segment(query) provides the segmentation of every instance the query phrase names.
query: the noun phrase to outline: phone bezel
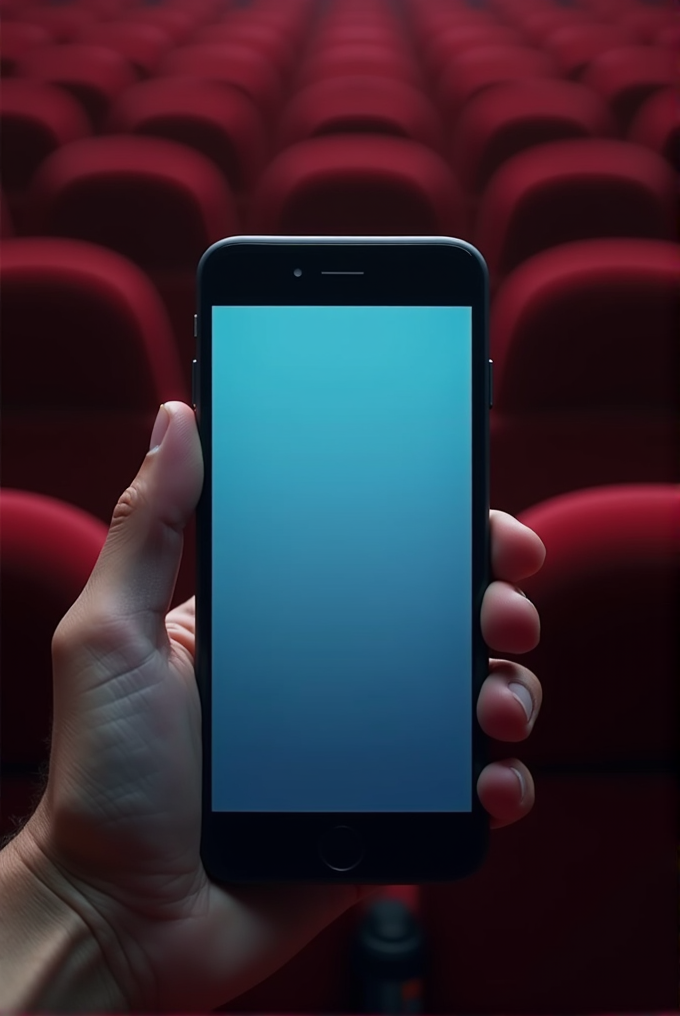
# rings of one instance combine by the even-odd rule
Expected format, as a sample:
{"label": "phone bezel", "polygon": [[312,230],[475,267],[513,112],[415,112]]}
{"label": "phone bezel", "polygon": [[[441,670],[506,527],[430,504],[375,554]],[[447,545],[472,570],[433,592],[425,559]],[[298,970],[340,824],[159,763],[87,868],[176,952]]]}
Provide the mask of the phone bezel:
{"label": "phone bezel", "polygon": [[[479,622],[483,593],[489,581],[488,350],[488,274],[483,258],[470,243],[449,237],[290,237],[236,236],[216,243],[205,252],[198,266],[196,413],[206,466],[204,485],[197,510],[196,673],[202,707],[203,767],[201,854],[207,872],[217,880],[250,883],[291,881],[402,884],[453,881],[477,869],[488,847],[489,821],[476,793],[476,781],[487,760],[486,739],[472,710],[472,811],[468,813],[291,813],[213,812],[211,806],[211,624],[210,611],[211,565],[210,545],[212,489],[210,467],[212,450],[210,388],[213,305],[417,305],[470,306],[472,310],[472,451],[473,703],[488,672],[488,654]],[[332,825],[348,825],[359,831],[369,846],[361,862],[349,872],[335,872],[324,864],[317,849],[320,836]],[[321,275],[321,263],[333,271],[364,271],[363,275]],[[300,278],[292,274],[296,267],[303,269]]]}

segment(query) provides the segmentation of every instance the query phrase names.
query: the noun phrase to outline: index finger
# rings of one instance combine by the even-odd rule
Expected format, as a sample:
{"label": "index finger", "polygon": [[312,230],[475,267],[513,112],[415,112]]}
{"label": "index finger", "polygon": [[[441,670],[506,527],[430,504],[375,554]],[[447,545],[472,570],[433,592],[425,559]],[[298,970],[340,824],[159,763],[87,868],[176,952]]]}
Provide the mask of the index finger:
{"label": "index finger", "polygon": [[514,584],[538,572],[542,566],[546,555],[546,549],[539,536],[508,513],[491,509],[490,515],[491,565],[493,578]]}

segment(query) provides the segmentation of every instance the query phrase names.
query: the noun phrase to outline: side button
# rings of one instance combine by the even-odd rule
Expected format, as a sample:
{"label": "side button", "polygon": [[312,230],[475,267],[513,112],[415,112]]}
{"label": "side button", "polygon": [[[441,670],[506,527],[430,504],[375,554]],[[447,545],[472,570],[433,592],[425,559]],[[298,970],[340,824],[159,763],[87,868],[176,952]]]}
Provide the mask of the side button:
{"label": "side button", "polygon": [[192,360],[191,381],[191,392],[192,404],[194,408],[196,407],[197,397],[197,359]]}
{"label": "side button", "polygon": [[193,319],[193,338],[197,338],[198,327],[197,322],[197,314],[194,314]]}
{"label": "side button", "polygon": [[493,406],[493,360],[489,359],[488,364],[488,386],[489,406],[490,410]]}

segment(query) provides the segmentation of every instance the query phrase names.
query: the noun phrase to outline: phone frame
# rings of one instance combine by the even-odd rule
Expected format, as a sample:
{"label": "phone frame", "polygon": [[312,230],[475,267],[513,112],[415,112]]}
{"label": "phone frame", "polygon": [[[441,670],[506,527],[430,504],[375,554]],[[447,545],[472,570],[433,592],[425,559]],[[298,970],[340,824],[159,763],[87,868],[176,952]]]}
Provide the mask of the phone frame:
{"label": "phone frame", "polygon": [[[196,674],[202,708],[203,761],[201,854],[206,871],[216,880],[243,883],[277,882],[398,884],[450,882],[470,874],[481,864],[488,847],[489,819],[476,794],[477,779],[487,761],[487,742],[477,720],[475,704],[488,671],[488,650],[482,637],[480,619],[482,597],[490,580],[489,495],[489,451],[490,363],[488,356],[489,275],[481,254],[467,241],[443,236],[416,237],[236,236],[215,243],[202,255],[197,272],[198,311],[195,326],[198,359],[194,362],[193,397],[205,464],[205,479],[196,514],[197,575],[196,596]],[[211,608],[212,407],[211,402],[212,306],[227,305],[359,305],[396,306],[419,305],[468,306],[472,308],[472,678],[472,811],[463,813],[296,813],[212,812]],[[343,824],[359,832],[368,846],[361,861],[350,871],[333,871],[323,862],[317,845],[325,830]],[[327,271],[352,273],[361,269],[364,275],[320,275],[320,257]],[[300,278],[293,276],[293,268],[303,269]]]}

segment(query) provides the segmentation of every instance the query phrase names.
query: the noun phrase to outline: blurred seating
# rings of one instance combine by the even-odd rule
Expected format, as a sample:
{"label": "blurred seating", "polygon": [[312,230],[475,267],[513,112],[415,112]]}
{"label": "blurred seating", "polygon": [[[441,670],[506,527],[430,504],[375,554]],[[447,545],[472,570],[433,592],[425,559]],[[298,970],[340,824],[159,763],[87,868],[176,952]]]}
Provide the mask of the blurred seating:
{"label": "blurred seating", "polygon": [[632,121],[644,102],[657,90],[677,86],[678,75],[671,53],[659,47],[643,46],[629,46],[605,52],[592,61],[582,75],[583,83],[600,93],[609,105],[616,120],[621,134],[625,135]]}
{"label": "blurred seating", "polygon": [[586,23],[563,27],[547,36],[544,44],[546,49],[554,58],[565,75],[569,78],[578,79],[593,60],[612,49],[617,49],[634,43],[635,35],[620,24],[608,24]]}
{"label": "blurred seating", "polygon": [[293,85],[297,90],[325,80],[338,77],[381,76],[408,84],[417,88],[423,85],[423,77],[415,59],[394,51],[386,46],[370,44],[349,44],[345,43],[311,55],[303,63]]}
{"label": "blurred seating", "polygon": [[270,123],[282,104],[283,96],[281,76],[264,55],[247,44],[213,44],[187,45],[172,51],[162,61],[159,70],[160,76],[190,76],[228,84],[240,88],[254,101],[266,122]]}
{"label": "blurred seating", "polygon": [[655,4],[637,4],[627,11],[621,12],[621,22],[624,27],[633,31],[641,44],[650,44],[655,42],[659,32],[663,31],[677,23],[677,5],[665,3]]}
{"label": "blurred seating", "polygon": [[443,109],[446,124],[451,130],[467,102],[484,89],[503,82],[520,81],[534,78],[545,79],[559,77],[558,70],[549,56],[539,50],[526,47],[489,45],[475,48],[461,54],[446,66],[441,76],[438,89],[438,97]]}
{"label": "blurred seating", "polygon": [[63,88],[32,79],[17,78],[5,81],[0,92],[0,129],[3,140],[3,154],[0,163],[0,178],[19,233],[31,231],[29,188],[34,174],[47,156],[65,144],[87,136],[92,132],[89,120],[80,103]]}
{"label": "blurred seating", "polygon": [[33,181],[32,194],[39,229],[43,234],[86,240],[114,250],[130,259],[147,273],[162,296],[174,328],[185,379],[189,385],[191,359],[195,356],[192,324],[195,307],[195,270],[201,255],[212,242],[239,232],[235,199],[223,175],[208,158],[180,144],[156,137],[115,136],[87,139],[64,147],[45,160]]}
{"label": "blurred seating", "polygon": [[671,169],[661,156],[628,142],[606,139],[585,139],[553,142],[532,148],[512,157],[497,171],[482,197],[473,239],[487,261],[493,286],[523,261],[544,249],[577,240],[601,237],[640,237],[672,239],[676,201],[676,180]]}
{"label": "blurred seating", "polygon": [[88,117],[93,130],[98,130],[106,118],[112,101],[123,91],[137,80],[134,70],[126,59],[111,49],[100,46],[84,45],[74,43],[40,47],[29,52],[18,64],[18,75],[64,88],[78,100]]}
{"label": "blurred seating", "polygon": [[522,585],[541,615],[541,642],[535,650],[516,659],[541,677],[544,695],[540,721],[522,750],[522,758],[530,765],[626,766],[632,771],[673,766],[680,743],[676,721],[680,664],[676,606],[680,592],[680,486],[676,484],[631,484],[574,490],[536,505],[523,512],[520,519],[540,536],[547,548],[544,568]]}
{"label": "blurred seating", "polygon": [[133,23],[126,20],[101,22],[82,29],[77,40],[80,44],[101,46],[111,49],[118,53],[132,65],[138,77],[143,79],[150,77],[155,73],[164,55],[170,50],[172,43],[170,35],[159,27],[147,24]]}
{"label": "blurred seating", "polygon": [[0,239],[7,239],[14,236],[14,227],[11,214],[4,193],[0,189]]}
{"label": "blurred seating", "polygon": [[[490,852],[481,870],[456,884],[422,885],[422,912],[428,947],[428,992],[424,1008],[425,1013],[491,1013],[537,1016],[544,1014],[590,1013],[673,1012],[677,997],[677,782],[671,774],[573,772],[535,773],[536,802],[531,813],[516,825],[492,832]],[[570,694],[581,703],[580,719],[588,710],[591,685],[579,658],[568,676]],[[595,639],[604,604],[582,620]],[[508,746],[507,757],[513,757],[513,746]],[[524,744],[515,750],[523,758]]]}
{"label": "blurred seating", "polygon": [[296,57],[295,48],[290,39],[274,25],[262,24],[256,21],[244,22],[232,18],[227,21],[211,25],[199,31],[192,39],[193,45],[212,44],[231,44],[248,47],[258,52],[267,61],[274,64],[283,80],[287,79]]}
{"label": "blurred seating", "polygon": [[524,41],[522,35],[516,30],[503,25],[471,24],[464,24],[452,27],[448,27],[429,39],[423,55],[425,64],[429,77],[435,85],[447,66],[469,50],[487,45],[510,47],[522,46]]}
{"label": "blurred seating", "polygon": [[248,228],[252,233],[359,235],[445,234],[463,236],[466,230],[462,195],[455,179],[443,159],[425,146],[403,138],[347,134],[319,137],[293,145],[274,158],[261,176],[252,199]]}
{"label": "blurred seating", "polygon": [[680,296],[678,285],[680,254],[674,243],[649,240],[593,240],[559,246],[537,255],[515,270],[496,293],[491,312],[491,353],[494,363],[494,405],[491,415],[491,504],[514,514],[546,498],[583,487],[621,483],[680,483],[680,432],[677,427],[680,348],[677,337]]}
{"label": "blurred seating", "polygon": [[[0,667],[4,679],[0,686],[0,703],[3,715],[13,719],[3,730],[3,764],[37,768],[48,761],[52,710],[52,681],[51,638],[58,624],[84,588],[106,538],[108,525],[72,504],[32,492],[3,488],[0,493],[0,610],[3,621],[3,638],[0,644]],[[21,782],[23,802],[15,801],[16,815],[27,814],[35,782],[26,771]],[[3,826],[9,816],[3,808]],[[0,835],[10,831],[2,827]]]}
{"label": "blurred seating", "polygon": [[3,78],[16,75],[18,66],[22,59],[34,49],[48,45],[53,42],[52,36],[41,26],[28,23],[7,21],[3,23],[0,38],[0,73]]}
{"label": "blurred seating", "polygon": [[149,25],[161,30],[169,36],[175,45],[182,45],[196,32],[196,24],[185,6],[182,10],[169,8],[164,5],[146,5],[137,7],[130,11],[126,12],[125,19],[130,23]]}
{"label": "blurred seating", "polygon": [[676,172],[680,172],[680,101],[676,88],[659,89],[641,105],[628,133],[628,140],[653,150],[669,162]]}
{"label": "blurred seating", "polygon": [[409,85],[386,77],[370,76],[366,77],[339,77],[317,82],[298,92],[290,99],[281,116],[277,138],[277,147],[284,148],[296,142],[331,133],[361,133],[394,135],[409,138],[440,152],[443,148],[443,127],[435,107],[422,92]]}
{"label": "blurred seating", "polygon": [[92,24],[99,20],[99,13],[94,5],[88,5],[81,3],[71,3],[67,4],[29,4],[22,12],[22,19],[45,30],[55,43],[73,43],[82,29],[87,25]]}
{"label": "blurred seating", "polygon": [[212,160],[238,196],[251,188],[263,167],[267,151],[267,141],[262,117],[254,102],[238,87],[189,77],[155,79],[140,83],[126,90],[113,106],[107,124],[107,129],[113,133],[159,137],[188,146]]}
{"label": "blurred seating", "polygon": [[528,80],[489,87],[468,102],[456,125],[450,145],[451,163],[462,185],[470,192],[480,193],[486,187],[494,173],[511,157],[528,148],[558,140],[593,137],[605,137],[614,133],[614,123],[604,102],[592,91],[576,83],[559,80]]}

